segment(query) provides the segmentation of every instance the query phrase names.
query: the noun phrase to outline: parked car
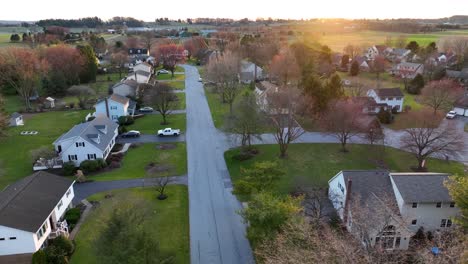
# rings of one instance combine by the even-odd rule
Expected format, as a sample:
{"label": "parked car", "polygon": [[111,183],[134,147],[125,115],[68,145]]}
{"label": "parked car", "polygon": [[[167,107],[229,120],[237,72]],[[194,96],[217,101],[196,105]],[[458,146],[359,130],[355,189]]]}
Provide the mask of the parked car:
{"label": "parked car", "polygon": [[124,138],[134,137],[138,137],[140,136],[140,132],[135,130],[131,130],[127,132],[122,134],[121,137]]}
{"label": "parked car", "polygon": [[164,128],[166,129],[158,130],[157,135],[160,136],[179,136],[180,134],[180,129]]}
{"label": "parked car", "polygon": [[198,82],[202,82],[203,81],[201,77],[199,77]]}
{"label": "parked car", "polygon": [[447,119],[452,119],[456,117],[456,112],[454,111],[449,111],[446,116]]}
{"label": "parked car", "polygon": [[139,109],[139,112],[152,112],[155,110],[151,107],[143,107]]}
{"label": "parked car", "polygon": [[158,74],[169,74],[170,72],[168,70],[162,69],[158,71]]}

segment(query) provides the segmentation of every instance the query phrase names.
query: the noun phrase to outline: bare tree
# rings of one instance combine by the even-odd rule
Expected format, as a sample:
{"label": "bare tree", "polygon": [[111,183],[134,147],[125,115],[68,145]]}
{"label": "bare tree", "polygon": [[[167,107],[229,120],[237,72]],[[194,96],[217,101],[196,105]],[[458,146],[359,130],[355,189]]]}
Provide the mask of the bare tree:
{"label": "bare tree", "polygon": [[146,105],[150,105],[154,107],[156,111],[157,111],[163,116],[163,121],[162,125],[168,124],[167,119],[168,116],[177,105],[177,97],[172,88],[164,83],[157,83],[154,85],[147,85],[143,87],[144,91],[143,93],[144,95],[143,100]]}
{"label": "bare tree", "polygon": [[400,35],[395,41],[395,46],[398,48],[405,48],[407,44],[407,37],[403,35]]}
{"label": "bare tree", "polygon": [[373,123],[363,127],[364,131],[362,135],[364,139],[368,141],[370,145],[374,145],[376,143],[383,143],[385,138],[385,135],[380,124],[377,120],[375,120],[375,117],[368,117],[374,120],[375,122],[370,121]]}
{"label": "bare tree", "polygon": [[146,31],[141,34],[141,41],[145,48],[149,51],[150,51],[152,47],[155,42],[155,32],[153,31]]}
{"label": "bare tree", "polygon": [[359,51],[359,48],[351,44],[347,44],[349,45],[345,46],[343,50],[344,54],[345,54],[349,55],[351,59],[355,59],[353,58],[358,55]]}
{"label": "bare tree", "polygon": [[77,97],[80,108],[85,109],[89,99],[96,95],[96,93],[93,89],[88,86],[80,85],[76,85],[78,86],[73,86],[68,89],[69,94]]}
{"label": "bare tree", "polygon": [[163,177],[156,177],[155,180],[155,186],[156,190],[159,194],[157,198],[160,200],[164,200],[168,197],[165,193],[165,192],[167,185],[171,184],[172,180],[172,178],[167,176]]}
{"label": "bare tree", "polygon": [[4,108],[5,106],[4,100],[0,93],[0,137],[2,137],[6,135],[6,133],[8,126],[8,122],[9,120]]}
{"label": "bare tree", "polygon": [[122,73],[124,72],[125,68],[125,64],[128,63],[128,54],[124,51],[120,52],[119,52],[112,54],[111,58],[111,62],[117,69],[119,73],[119,78],[122,78]]}
{"label": "bare tree", "polygon": [[46,168],[50,169],[57,165],[57,159],[55,159],[57,156],[54,150],[49,147],[45,146],[41,147],[30,151],[30,152],[33,164],[37,161],[41,161],[41,162]]}
{"label": "bare tree", "polygon": [[268,114],[271,120],[271,124],[275,130],[274,135],[275,139],[279,146],[281,159],[286,157],[289,144],[299,138],[305,132],[295,120],[295,115],[301,108],[301,95],[297,88],[293,87],[283,87],[278,89],[278,91],[272,91],[267,95],[268,107]]}
{"label": "bare tree", "polygon": [[417,170],[425,170],[425,159],[431,156],[438,155],[444,155],[447,157],[461,152],[464,148],[465,143],[462,134],[458,132],[455,124],[450,122],[439,126],[432,116],[421,117],[421,128],[410,128],[405,130],[405,134],[401,137],[402,148],[407,151],[412,152],[418,162]]}
{"label": "bare tree", "polygon": [[300,69],[295,56],[293,52],[289,49],[282,49],[279,54],[274,56],[271,62],[269,67],[271,75],[278,81],[281,86],[287,85],[292,86],[297,85],[298,82],[301,76]]}
{"label": "bare tree", "polygon": [[448,110],[452,108],[454,103],[457,98],[463,94],[463,87],[456,82],[448,79],[437,81],[432,81],[427,84],[422,91],[422,103],[432,108],[435,116],[438,110]]}
{"label": "bare tree", "polygon": [[338,139],[341,144],[343,152],[348,152],[346,146],[350,139],[364,131],[364,124],[363,126],[365,116],[363,112],[363,106],[359,103],[349,99],[330,102],[328,109],[321,119],[321,128],[327,133]]}
{"label": "bare tree", "polygon": [[219,92],[223,103],[228,103],[230,107],[230,114],[232,114],[232,105],[236,96],[239,92],[241,88],[239,83],[240,61],[240,57],[236,54],[229,51],[225,51],[223,55],[218,56],[218,58],[210,60],[207,66],[207,75],[208,79],[215,82],[219,88]]}

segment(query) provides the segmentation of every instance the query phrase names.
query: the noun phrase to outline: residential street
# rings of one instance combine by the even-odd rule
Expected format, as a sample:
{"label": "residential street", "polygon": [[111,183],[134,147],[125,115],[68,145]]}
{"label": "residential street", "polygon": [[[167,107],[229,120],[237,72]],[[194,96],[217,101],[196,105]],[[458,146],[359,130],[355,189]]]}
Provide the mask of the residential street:
{"label": "residential street", "polygon": [[189,199],[191,258],[191,264],[222,264],[226,263],[239,264],[254,263],[250,245],[245,235],[246,228],[238,212],[242,208],[240,203],[232,193],[230,177],[225,163],[223,154],[227,146],[223,138],[214,126],[202,85],[198,80],[199,76],[196,67],[185,65],[186,77],[187,123],[187,144],[188,166]]}

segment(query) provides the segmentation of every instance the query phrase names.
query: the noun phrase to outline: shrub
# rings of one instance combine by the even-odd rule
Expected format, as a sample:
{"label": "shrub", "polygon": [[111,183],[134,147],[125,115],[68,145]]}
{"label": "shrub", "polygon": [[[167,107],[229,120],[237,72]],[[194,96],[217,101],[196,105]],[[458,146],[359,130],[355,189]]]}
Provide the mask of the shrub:
{"label": "shrub", "polygon": [[251,153],[247,152],[240,152],[242,153],[235,154],[232,158],[235,160],[239,161],[243,161],[251,159],[254,156]]}
{"label": "shrub", "polygon": [[75,104],[74,102],[70,102],[69,104],[69,108],[74,108]]}
{"label": "shrub", "polygon": [[47,264],[47,258],[46,254],[43,250],[39,250],[33,254],[32,257],[32,264]]}
{"label": "shrub", "polygon": [[120,126],[126,126],[130,125],[134,123],[134,121],[133,117],[129,116],[121,116],[118,118],[118,122]]}
{"label": "shrub", "polygon": [[70,257],[74,250],[74,246],[72,242],[68,239],[62,236],[60,236],[52,240],[52,241],[48,247],[46,247],[45,252],[48,264],[65,264],[69,263],[69,258]]}
{"label": "shrub", "polygon": [[63,172],[65,176],[71,176],[75,174],[76,170],[75,164],[73,162],[69,161],[70,162],[65,162],[63,165]]}
{"label": "shrub", "polygon": [[392,120],[392,114],[388,111],[381,108],[377,115],[378,118],[381,123],[386,124],[390,124]]}
{"label": "shrub", "polygon": [[53,246],[59,249],[59,251],[63,252],[65,254],[63,255],[69,256],[73,253],[74,249],[74,245],[73,245],[72,241],[67,238],[63,236],[59,236],[53,240],[51,244]]}
{"label": "shrub", "polygon": [[68,224],[72,227],[73,227],[76,225],[80,218],[81,214],[81,210],[78,208],[72,208],[67,211],[64,217]]}
{"label": "shrub", "polygon": [[106,167],[107,165],[105,161],[101,159],[98,159],[94,160],[86,160],[82,162],[81,161],[80,167],[85,173],[89,173],[94,172]]}

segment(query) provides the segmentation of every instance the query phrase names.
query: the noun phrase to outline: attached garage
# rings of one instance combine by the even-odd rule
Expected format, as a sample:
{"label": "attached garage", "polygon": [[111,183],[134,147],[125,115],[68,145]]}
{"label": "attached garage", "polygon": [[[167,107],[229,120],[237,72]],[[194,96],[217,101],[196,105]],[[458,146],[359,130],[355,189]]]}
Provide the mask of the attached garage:
{"label": "attached garage", "polygon": [[463,116],[467,116],[468,118],[468,94],[466,94],[466,95],[456,101],[454,105],[454,111],[455,111],[457,115]]}

